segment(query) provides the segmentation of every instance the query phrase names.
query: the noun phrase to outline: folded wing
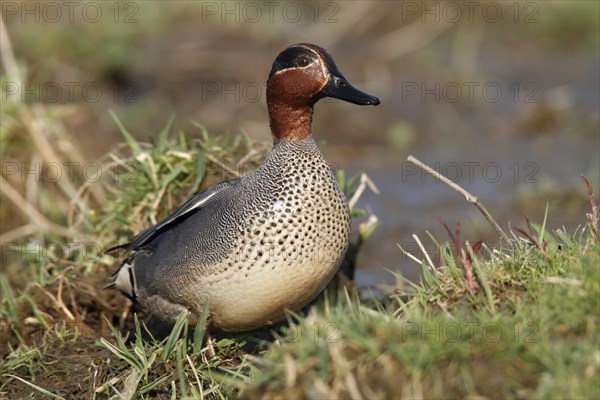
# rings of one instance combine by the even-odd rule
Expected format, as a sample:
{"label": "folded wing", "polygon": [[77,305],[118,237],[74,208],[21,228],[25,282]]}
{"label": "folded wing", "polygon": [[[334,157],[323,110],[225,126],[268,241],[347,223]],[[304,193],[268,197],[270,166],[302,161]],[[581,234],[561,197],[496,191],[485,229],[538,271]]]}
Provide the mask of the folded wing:
{"label": "folded wing", "polygon": [[109,252],[119,249],[125,249],[127,252],[134,251],[147,247],[163,233],[173,228],[212,202],[221,197],[227,192],[233,189],[240,179],[225,181],[213,186],[189,199],[166,218],[135,236],[131,242],[121,245],[113,247],[106,251]]}

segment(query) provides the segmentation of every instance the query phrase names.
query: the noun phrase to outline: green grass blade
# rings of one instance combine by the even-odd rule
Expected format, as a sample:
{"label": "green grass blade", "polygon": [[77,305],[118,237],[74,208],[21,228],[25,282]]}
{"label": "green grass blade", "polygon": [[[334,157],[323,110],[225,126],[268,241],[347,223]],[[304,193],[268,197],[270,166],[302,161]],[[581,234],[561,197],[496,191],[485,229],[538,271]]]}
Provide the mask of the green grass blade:
{"label": "green grass blade", "polygon": [[176,358],[176,370],[178,379],[180,394],[180,398],[188,398],[188,381],[187,381],[183,366],[184,365],[183,360],[185,351],[184,349],[184,345],[181,341],[177,341],[175,350]]}
{"label": "green grass blade", "polygon": [[546,206],[544,216],[543,223],[541,228],[541,232],[539,232],[540,239],[539,237],[539,239],[541,244],[543,245],[544,241],[544,237],[546,232],[546,226],[548,214],[549,202],[546,202]]}
{"label": "green grass blade", "polygon": [[347,183],[348,189],[352,188],[359,180],[361,178],[362,174],[366,172],[366,170],[367,169],[363,168],[357,172]]}
{"label": "green grass blade", "polygon": [[133,136],[129,133],[115,113],[111,110],[108,111],[114,121],[117,125],[120,131],[126,142],[129,146],[136,157],[143,152],[138,143]]}
{"label": "green grass blade", "polygon": [[205,304],[202,312],[198,320],[194,331],[193,340],[193,353],[199,353],[202,348],[202,343],[204,338],[206,321],[208,317],[209,311],[209,304],[208,299]]}
{"label": "green grass blade", "polygon": [[156,149],[158,153],[164,152],[168,147],[168,143],[170,131],[175,117],[175,113],[172,113],[169,118],[164,128],[159,132],[157,140]]}
{"label": "green grass blade", "polygon": [[27,385],[31,387],[45,395],[50,397],[54,399],[66,400],[66,399],[47,390],[43,388],[25,380],[17,376],[9,374],[4,374],[4,376],[8,376],[18,380]]}
{"label": "green grass blade", "polygon": [[173,373],[171,372],[167,374],[166,374],[151,382],[143,386],[138,390],[138,394],[141,395],[148,392],[165,383],[171,378],[172,378]]}
{"label": "green grass blade", "polygon": [[0,315],[5,316],[14,321],[18,321],[18,317],[15,299],[14,294],[9,285],[6,279],[4,274],[0,274],[0,303],[4,305],[0,311]]}
{"label": "green grass blade", "polygon": [[192,121],[192,124],[197,127],[200,131],[199,134],[202,139],[202,140],[207,141],[209,138],[207,129],[201,124],[195,121]]}
{"label": "green grass blade", "polygon": [[344,194],[347,194],[346,180],[345,172],[343,169],[339,169],[337,172],[337,178],[339,185],[342,190]]}
{"label": "green grass blade", "polygon": [[166,341],[163,352],[162,357],[162,361],[167,361],[171,356],[175,350],[177,341],[178,341],[182,331],[187,324],[188,311],[184,309],[180,314],[176,322],[173,327],[171,332]]}
{"label": "green grass blade", "polygon": [[120,346],[116,346],[114,345],[104,338],[100,338],[100,342],[111,352],[121,359],[125,361],[133,367],[140,371],[143,369],[143,366],[135,356],[125,348]]}
{"label": "green grass blade", "polygon": [[491,312],[496,313],[496,308],[493,295],[491,289],[487,276],[480,264],[478,259],[469,248],[470,253],[473,261],[471,264],[474,270],[475,274],[484,290],[488,306]]}
{"label": "green grass blade", "polygon": [[196,157],[196,178],[187,196],[190,197],[196,193],[197,193],[204,178],[206,173],[206,166],[205,164],[206,160],[206,156],[204,151],[202,148],[198,148],[198,153]]}

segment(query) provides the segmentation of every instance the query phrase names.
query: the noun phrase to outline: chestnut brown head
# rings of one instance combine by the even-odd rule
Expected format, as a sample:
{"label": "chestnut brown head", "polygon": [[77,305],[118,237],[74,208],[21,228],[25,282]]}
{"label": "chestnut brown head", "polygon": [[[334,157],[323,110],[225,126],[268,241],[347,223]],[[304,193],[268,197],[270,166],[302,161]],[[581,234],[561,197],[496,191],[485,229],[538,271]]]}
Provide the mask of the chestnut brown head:
{"label": "chestnut brown head", "polygon": [[292,107],[312,106],[321,98],[330,97],[339,99],[360,105],[378,105],[381,101],[376,97],[365,93],[353,87],[340,72],[329,53],[321,47],[312,44],[302,43],[290,46],[279,54],[273,64],[267,84],[267,102],[283,103]]}

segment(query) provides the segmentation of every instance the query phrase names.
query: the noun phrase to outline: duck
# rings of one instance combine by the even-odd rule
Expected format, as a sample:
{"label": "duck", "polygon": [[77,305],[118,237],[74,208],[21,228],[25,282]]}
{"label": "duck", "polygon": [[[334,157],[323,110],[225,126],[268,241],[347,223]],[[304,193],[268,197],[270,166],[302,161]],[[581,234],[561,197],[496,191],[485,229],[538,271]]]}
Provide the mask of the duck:
{"label": "duck", "polygon": [[354,88],[339,70],[328,51],[316,44],[300,43],[289,46],[277,55],[267,79],[266,99],[273,146],[265,160],[251,173],[243,177],[219,183],[195,195],[162,220],[138,234],[128,243],[116,247],[126,250],[126,256],[113,276],[111,284],[127,297],[163,321],[173,322],[186,310],[191,325],[197,323],[206,305],[208,312],[206,327],[220,332],[243,332],[261,328],[283,321],[289,311],[298,312],[319,295],[334,276],[345,255],[349,243],[350,215],[348,204],[332,170],[319,149],[311,130],[314,106],[321,99],[329,97],[360,105],[380,105],[380,99]]}

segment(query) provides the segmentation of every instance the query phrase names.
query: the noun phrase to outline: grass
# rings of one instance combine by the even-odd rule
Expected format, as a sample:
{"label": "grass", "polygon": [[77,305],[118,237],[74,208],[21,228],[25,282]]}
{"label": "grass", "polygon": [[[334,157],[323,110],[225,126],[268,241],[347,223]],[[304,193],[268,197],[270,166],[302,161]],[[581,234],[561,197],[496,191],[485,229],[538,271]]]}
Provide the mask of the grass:
{"label": "grass", "polygon": [[384,305],[374,309],[349,296],[346,301],[321,309],[303,320],[282,338],[282,344],[271,348],[260,363],[256,376],[246,388],[247,397],[310,398],[448,398],[480,397],[535,398],[597,398],[600,394],[598,384],[600,365],[599,331],[600,291],[600,246],[588,243],[581,235],[576,239],[561,232],[543,232],[548,241],[547,257],[529,243],[515,237],[510,250],[490,249],[487,256],[474,257],[475,276],[478,289],[470,292],[463,271],[456,265],[448,244],[440,247],[447,267],[432,272],[424,265],[422,282],[392,296]]}
{"label": "grass", "polygon": [[[599,333],[600,317],[600,248],[595,240],[592,214],[585,227],[572,234],[561,230],[550,232],[526,219],[527,230],[517,228],[504,247],[489,248],[484,244],[476,251],[461,242],[457,231],[450,242],[442,243],[430,236],[437,246],[441,260],[439,267],[422,261],[422,280],[416,284],[398,276],[398,287],[380,299],[360,300],[352,287],[337,289],[337,295],[327,296],[307,314],[291,315],[289,323],[262,340],[250,335],[223,336],[214,342],[215,357],[203,338],[203,329],[187,326],[185,315],[162,336],[156,334],[151,318],[142,323],[143,312],[127,305],[127,301],[113,292],[97,290],[113,270],[116,260],[103,254],[92,260],[80,249],[54,256],[32,254],[12,260],[25,267],[17,277],[2,274],[2,330],[8,338],[0,367],[2,396],[18,398],[37,392],[56,398],[88,397],[101,398],[189,398],[275,397],[376,398],[421,397],[597,398],[600,363]],[[170,133],[171,120],[148,144],[134,140],[116,118],[127,144],[113,151],[106,166],[117,179],[102,183],[111,200],[89,216],[94,231],[84,233],[96,237],[101,248],[128,238],[137,231],[160,218],[192,192],[212,182],[251,170],[265,155],[268,147],[252,145],[241,136],[213,139],[200,125],[195,136]],[[353,257],[373,230],[377,220],[358,209],[353,214],[365,218],[349,257]],[[363,190],[368,179],[348,178],[341,172],[339,179],[349,198]],[[466,260],[470,267],[472,282],[465,275]]]}

